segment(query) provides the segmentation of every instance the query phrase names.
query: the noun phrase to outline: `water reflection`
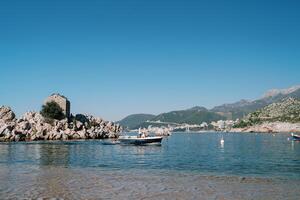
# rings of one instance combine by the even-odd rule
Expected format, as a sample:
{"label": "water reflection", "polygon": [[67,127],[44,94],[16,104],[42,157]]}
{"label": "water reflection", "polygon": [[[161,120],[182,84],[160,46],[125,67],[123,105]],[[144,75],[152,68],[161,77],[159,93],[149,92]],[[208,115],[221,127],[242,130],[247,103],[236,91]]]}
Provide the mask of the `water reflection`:
{"label": "water reflection", "polygon": [[223,134],[220,140],[220,144],[221,152],[224,152],[224,145],[225,141],[223,137]]}
{"label": "water reflection", "polygon": [[58,144],[52,145],[54,144],[39,144],[40,152],[40,158],[39,156],[40,165],[50,165],[65,166],[69,166],[70,162],[70,159],[72,148],[70,148],[70,145]]}

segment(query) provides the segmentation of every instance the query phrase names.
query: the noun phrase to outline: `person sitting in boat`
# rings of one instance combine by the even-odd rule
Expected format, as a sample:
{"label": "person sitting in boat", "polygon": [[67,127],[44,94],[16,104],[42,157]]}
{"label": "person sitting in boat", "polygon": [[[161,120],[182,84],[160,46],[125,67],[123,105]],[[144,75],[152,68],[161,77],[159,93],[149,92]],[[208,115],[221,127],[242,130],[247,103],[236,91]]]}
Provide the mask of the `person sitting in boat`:
{"label": "person sitting in boat", "polygon": [[145,138],[146,136],[145,132],[144,131],[141,135],[141,138]]}
{"label": "person sitting in boat", "polygon": [[148,133],[146,128],[144,128],[142,132],[142,138],[144,138],[148,137]]}
{"label": "person sitting in boat", "polygon": [[137,138],[141,138],[142,137],[142,133],[140,132],[139,131]]}

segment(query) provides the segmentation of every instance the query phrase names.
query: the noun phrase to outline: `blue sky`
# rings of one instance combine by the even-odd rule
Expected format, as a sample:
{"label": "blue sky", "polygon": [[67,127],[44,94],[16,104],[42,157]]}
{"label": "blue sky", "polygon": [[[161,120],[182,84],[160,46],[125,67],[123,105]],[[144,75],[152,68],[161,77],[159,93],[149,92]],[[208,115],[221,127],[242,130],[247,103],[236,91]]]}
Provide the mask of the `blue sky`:
{"label": "blue sky", "polygon": [[71,1],[59,0],[31,0],[23,1],[5,0],[0,2],[0,105],[10,105],[18,115],[30,110],[39,110],[45,97],[54,92],[62,93],[71,100],[73,113],[87,113],[101,116],[109,120],[117,120],[131,113],[158,113],[200,105],[210,108],[223,103],[233,102],[243,98],[248,99],[259,98],[267,89],[288,87],[300,83],[300,1],[254,0],[248,1],[216,0],[198,1],[180,0],[106,0],[75,0]]}

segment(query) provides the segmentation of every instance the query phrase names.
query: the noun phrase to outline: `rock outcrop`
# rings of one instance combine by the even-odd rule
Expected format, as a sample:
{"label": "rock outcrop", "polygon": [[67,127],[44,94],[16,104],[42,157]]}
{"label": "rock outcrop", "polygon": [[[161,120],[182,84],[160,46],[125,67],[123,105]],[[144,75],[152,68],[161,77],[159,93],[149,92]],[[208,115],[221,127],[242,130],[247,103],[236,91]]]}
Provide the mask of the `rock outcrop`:
{"label": "rock outcrop", "polygon": [[279,102],[271,104],[263,108],[249,114],[237,124],[236,124],[234,129],[230,130],[233,132],[272,132],[270,133],[277,132],[300,132],[300,100],[293,98],[289,97]]}
{"label": "rock outcrop", "polygon": [[264,123],[255,125],[243,128],[234,128],[229,131],[232,132],[245,132],[264,133],[283,133],[296,132],[300,132],[300,123],[279,122],[266,122]]}
{"label": "rock outcrop", "polygon": [[277,95],[287,95],[292,93],[300,89],[300,85],[296,85],[286,89],[272,89],[266,92],[263,96],[263,98],[267,98],[276,96]]}
{"label": "rock outcrop", "polygon": [[289,97],[279,102],[270,104],[262,109],[256,111],[248,115],[245,120],[256,122],[278,122],[276,121],[282,122],[286,122],[295,123],[300,122],[300,100],[293,98]]}
{"label": "rock outcrop", "polygon": [[120,125],[109,122],[99,118],[88,115],[81,115],[72,116],[68,119],[59,120],[47,119],[43,117],[43,116],[36,112],[28,112],[24,114],[20,119],[16,119],[15,115],[11,108],[2,106],[0,109],[0,141],[4,142],[15,141],[23,141],[46,140],[61,140],[84,139],[93,139],[114,138],[118,137],[119,133],[122,131],[122,127]]}
{"label": "rock outcrop", "polygon": [[15,119],[15,115],[13,111],[12,111],[10,107],[6,107],[2,106],[0,108],[0,120],[4,122],[9,122]]}

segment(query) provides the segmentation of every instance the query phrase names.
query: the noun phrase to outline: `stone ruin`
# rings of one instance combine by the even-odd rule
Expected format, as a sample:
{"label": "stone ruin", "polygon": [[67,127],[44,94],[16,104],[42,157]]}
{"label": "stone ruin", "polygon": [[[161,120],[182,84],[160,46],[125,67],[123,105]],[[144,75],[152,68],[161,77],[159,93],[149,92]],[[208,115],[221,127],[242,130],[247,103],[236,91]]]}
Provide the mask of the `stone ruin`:
{"label": "stone ruin", "polygon": [[70,116],[70,101],[64,96],[57,93],[55,93],[53,94],[46,99],[44,103],[45,104],[49,102],[55,102],[60,106],[63,111],[63,112],[68,119]]}

